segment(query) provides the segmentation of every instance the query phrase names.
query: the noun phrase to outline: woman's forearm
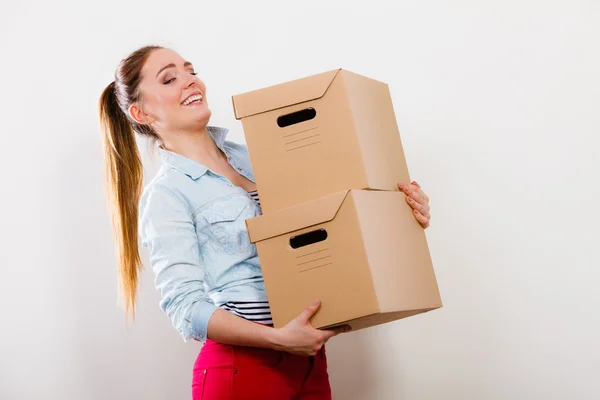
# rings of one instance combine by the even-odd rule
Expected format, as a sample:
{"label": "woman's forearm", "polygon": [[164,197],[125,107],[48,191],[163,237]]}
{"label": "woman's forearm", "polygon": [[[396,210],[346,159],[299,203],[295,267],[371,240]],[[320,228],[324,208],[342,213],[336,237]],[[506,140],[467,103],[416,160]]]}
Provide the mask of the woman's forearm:
{"label": "woman's forearm", "polygon": [[225,344],[266,348],[281,349],[278,338],[278,330],[271,327],[246,320],[222,309],[217,309],[211,316],[208,323],[208,331],[207,335],[210,340],[216,341]]}

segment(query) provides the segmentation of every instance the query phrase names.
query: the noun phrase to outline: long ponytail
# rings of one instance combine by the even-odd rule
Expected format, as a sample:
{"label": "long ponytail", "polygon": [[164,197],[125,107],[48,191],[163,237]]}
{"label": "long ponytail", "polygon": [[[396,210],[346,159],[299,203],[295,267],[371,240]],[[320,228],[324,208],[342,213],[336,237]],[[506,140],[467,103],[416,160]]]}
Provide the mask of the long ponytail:
{"label": "long ponytail", "polygon": [[103,90],[99,103],[100,128],[102,132],[105,158],[105,185],[109,211],[111,216],[116,248],[120,288],[127,316],[135,317],[135,309],[139,276],[142,266],[138,244],[138,207],[143,185],[143,168],[134,132],[158,142],[160,138],[150,126],[138,123],[129,117],[128,110],[130,105],[141,100],[139,87],[142,77],[142,69],[151,52],[163,48],[159,46],[146,46],[140,48],[121,61],[115,73],[115,80]]}
{"label": "long ponytail", "polygon": [[118,104],[115,92],[115,82],[111,82],[103,92],[100,99],[100,124],[103,135],[103,139],[105,159],[105,184],[117,252],[119,277],[120,286],[127,315],[135,316],[135,308],[138,278],[142,265],[139,253],[138,242],[138,204],[141,194],[143,182],[143,168],[136,142],[133,128]]}

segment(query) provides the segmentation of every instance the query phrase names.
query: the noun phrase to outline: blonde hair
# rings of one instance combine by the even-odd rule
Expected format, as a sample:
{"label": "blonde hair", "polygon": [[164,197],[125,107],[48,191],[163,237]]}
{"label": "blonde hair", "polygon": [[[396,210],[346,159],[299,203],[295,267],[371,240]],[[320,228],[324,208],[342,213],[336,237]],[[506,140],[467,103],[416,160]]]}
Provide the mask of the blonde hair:
{"label": "blonde hair", "polygon": [[141,100],[139,86],[143,66],[151,52],[162,47],[158,46],[145,46],[135,51],[120,62],[115,74],[115,80],[104,89],[99,99],[99,119],[103,140],[105,171],[105,187],[116,247],[120,289],[126,315],[134,318],[137,294],[138,277],[142,267],[138,244],[138,205],[143,187],[143,167],[134,131],[155,141],[161,139],[150,126],[137,123],[129,117],[128,109],[131,104]]}

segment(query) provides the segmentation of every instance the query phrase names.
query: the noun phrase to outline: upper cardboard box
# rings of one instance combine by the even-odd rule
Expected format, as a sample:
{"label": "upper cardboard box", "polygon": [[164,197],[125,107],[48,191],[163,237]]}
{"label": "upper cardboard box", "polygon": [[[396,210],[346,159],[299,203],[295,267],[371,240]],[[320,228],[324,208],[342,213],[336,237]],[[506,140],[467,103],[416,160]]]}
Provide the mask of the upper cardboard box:
{"label": "upper cardboard box", "polygon": [[341,69],[331,71],[234,96],[232,100],[236,117],[242,121],[258,190],[264,214],[343,190],[354,189],[397,190],[396,183],[410,181],[390,94],[387,84]]}
{"label": "upper cardboard box", "polygon": [[286,107],[319,98],[323,96],[333,81],[336,75],[342,70],[338,69],[323,73],[254,91],[238,95],[233,97],[233,102],[236,119],[240,119],[268,111]]}

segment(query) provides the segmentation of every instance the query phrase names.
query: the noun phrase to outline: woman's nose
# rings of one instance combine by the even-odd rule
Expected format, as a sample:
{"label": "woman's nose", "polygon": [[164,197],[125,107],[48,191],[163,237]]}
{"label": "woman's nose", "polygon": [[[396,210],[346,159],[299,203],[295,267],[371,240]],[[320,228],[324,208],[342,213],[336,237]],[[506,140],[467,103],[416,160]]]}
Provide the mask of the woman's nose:
{"label": "woman's nose", "polygon": [[192,79],[188,78],[187,79],[185,83],[185,87],[188,88],[192,87],[194,85],[195,81],[192,76]]}
{"label": "woman's nose", "polygon": [[196,82],[196,77],[192,75],[187,73],[183,76],[185,76],[184,80],[182,80],[184,87],[185,88],[189,88],[195,84]]}

